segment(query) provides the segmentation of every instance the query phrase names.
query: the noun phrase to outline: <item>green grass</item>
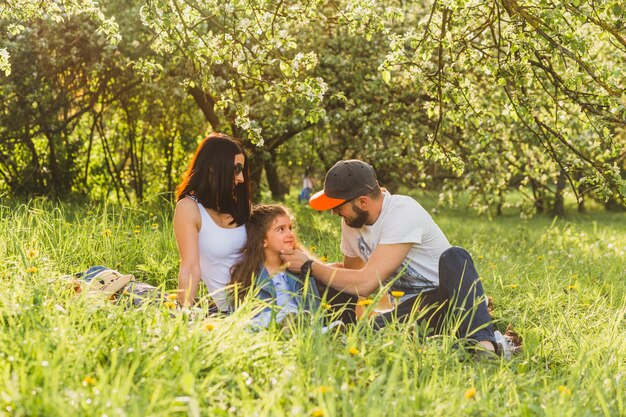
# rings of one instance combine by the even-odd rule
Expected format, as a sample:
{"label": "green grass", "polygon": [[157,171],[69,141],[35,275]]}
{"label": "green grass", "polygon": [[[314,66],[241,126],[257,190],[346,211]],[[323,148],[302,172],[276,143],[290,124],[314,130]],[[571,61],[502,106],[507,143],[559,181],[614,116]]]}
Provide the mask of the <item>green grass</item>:
{"label": "green grass", "polygon": [[[525,351],[509,362],[476,363],[459,360],[451,335],[427,339],[408,326],[393,326],[376,333],[364,324],[351,328],[345,336],[321,335],[318,327],[301,327],[289,338],[277,331],[249,332],[244,325],[251,314],[250,304],[230,317],[212,319],[210,331],[201,315],[175,312],[160,304],[131,308],[78,296],[59,276],[102,263],[168,290],[175,288],[178,258],[171,226],[171,208],[153,213],[149,209],[106,206],[67,206],[38,202],[22,205],[6,202],[0,205],[0,416],[224,416],[229,415],[422,416],[626,416],[626,215],[597,213],[554,220],[541,217],[523,221],[513,215],[489,221],[462,210],[441,211],[434,216],[452,243],[466,247],[474,257],[488,294],[494,299],[496,326],[502,330],[510,323],[524,337]],[[339,260],[337,218],[326,213],[314,213],[290,199],[303,243],[330,261]]]}

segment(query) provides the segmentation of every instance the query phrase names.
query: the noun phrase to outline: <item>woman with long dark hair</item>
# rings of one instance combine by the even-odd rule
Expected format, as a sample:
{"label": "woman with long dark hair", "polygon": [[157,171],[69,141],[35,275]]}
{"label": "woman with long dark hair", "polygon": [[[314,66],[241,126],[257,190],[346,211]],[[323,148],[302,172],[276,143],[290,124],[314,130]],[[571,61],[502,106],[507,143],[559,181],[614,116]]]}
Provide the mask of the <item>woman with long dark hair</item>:
{"label": "woman with long dark hair", "polygon": [[225,312],[229,310],[229,303],[225,288],[230,282],[230,268],[239,261],[247,239],[245,224],[249,218],[251,207],[251,200],[247,159],[244,149],[240,143],[224,134],[212,133],[200,143],[176,191],[177,201],[173,224],[180,257],[180,266],[178,280],[178,302],[185,307],[194,303],[200,279],[205,283],[218,309]]}

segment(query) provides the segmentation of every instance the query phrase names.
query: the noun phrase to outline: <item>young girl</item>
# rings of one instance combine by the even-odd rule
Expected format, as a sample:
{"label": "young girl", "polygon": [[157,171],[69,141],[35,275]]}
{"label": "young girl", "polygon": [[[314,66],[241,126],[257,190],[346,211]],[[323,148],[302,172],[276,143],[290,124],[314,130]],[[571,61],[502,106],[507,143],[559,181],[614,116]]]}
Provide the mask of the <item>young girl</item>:
{"label": "young girl", "polygon": [[273,317],[279,324],[286,316],[307,310],[312,312],[319,307],[319,294],[313,278],[294,274],[286,269],[280,257],[280,251],[284,249],[292,250],[300,247],[292,227],[292,217],[286,208],[280,205],[271,204],[269,205],[257,205],[253,209],[246,225],[248,239],[244,254],[244,260],[233,267],[231,284],[236,284],[239,288],[238,293],[241,300],[250,290],[258,291],[257,297],[273,304],[275,308],[267,307],[255,318],[255,324],[267,328]]}

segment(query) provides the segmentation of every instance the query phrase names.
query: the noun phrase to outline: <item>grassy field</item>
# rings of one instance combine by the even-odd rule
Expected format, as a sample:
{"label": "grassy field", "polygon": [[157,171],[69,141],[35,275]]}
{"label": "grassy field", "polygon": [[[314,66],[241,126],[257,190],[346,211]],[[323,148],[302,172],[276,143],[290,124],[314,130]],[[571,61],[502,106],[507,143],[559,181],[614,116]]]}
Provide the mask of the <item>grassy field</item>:
{"label": "grassy field", "polygon": [[[171,208],[156,210],[95,205],[56,205],[36,201],[22,206],[6,201],[0,204],[0,415],[15,416],[401,416],[626,416],[626,215],[598,213],[556,220],[541,218],[521,221],[517,215],[488,220],[463,211],[441,211],[434,216],[453,244],[464,246],[473,254],[488,294],[494,298],[496,326],[502,330],[510,323],[524,337],[524,352],[509,362],[485,362],[461,361],[451,335],[427,339],[410,326],[393,326],[376,333],[363,323],[349,329],[345,335],[322,335],[318,326],[301,326],[290,337],[278,331],[249,332],[245,324],[251,314],[249,305],[227,318],[209,318],[172,309],[161,303],[133,308],[80,296],[59,276],[83,270],[92,265],[106,265],[168,290],[176,288],[177,252],[171,228]],[[302,241],[319,256],[338,261],[338,217],[313,212],[290,201],[297,218]]]}

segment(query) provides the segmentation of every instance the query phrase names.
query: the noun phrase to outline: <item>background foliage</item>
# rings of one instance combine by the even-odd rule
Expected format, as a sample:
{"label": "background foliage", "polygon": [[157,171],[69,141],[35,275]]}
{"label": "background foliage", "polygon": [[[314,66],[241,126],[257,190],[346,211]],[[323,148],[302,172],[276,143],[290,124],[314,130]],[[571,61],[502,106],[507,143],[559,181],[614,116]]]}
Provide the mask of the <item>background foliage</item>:
{"label": "background foliage", "polygon": [[[306,167],[311,167],[321,182],[324,171],[340,158],[360,157],[373,163],[384,185],[440,190],[442,203],[448,205],[457,188],[471,193],[470,206],[492,216],[515,204],[524,215],[540,212],[563,214],[565,197],[572,196],[583,211],[585,199],[600,199],[611,209],[624,208],[626,148],[626,34],[623,3],[616,1],[499,0],[393,1],[359,0],[273,1],[251,0],[215,1],[106,0],[98,3],[83,1],[9,1],[0,6],[0,68],[0,174],[2,191],[16,196],[95,197],[131,202],[171,191],[198,141],[210,130],[224,131],[242,139],[251,154],[255,190],[270,189],[274,198],[281,198],[300,178]],[[513,189],[525,196],[520,201],[507,198]]]}

